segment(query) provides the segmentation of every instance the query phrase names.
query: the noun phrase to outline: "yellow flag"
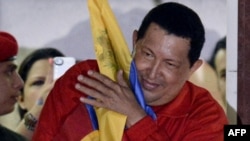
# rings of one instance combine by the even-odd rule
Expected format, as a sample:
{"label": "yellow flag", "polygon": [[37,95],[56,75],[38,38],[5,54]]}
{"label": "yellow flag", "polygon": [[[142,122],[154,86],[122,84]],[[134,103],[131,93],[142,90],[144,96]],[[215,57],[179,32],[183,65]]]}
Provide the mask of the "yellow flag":
{"label": "yellow flag", "polygon": [[[123,69],[126,79],[128,80],[130,68],[130,65],[132,58],[130,55],[130,52],[122,33],[117,23],[114,15],[109,5],[107,0],[88,0],[88,5],[90,16],[92,33],[97,61],[100,71],[103,74],[115,81],[116,75],[118,69]],[[82,141],[97,141],[99,135],[99,141],[121,141],[124,129],[125,128],[126,116],[118,113],[101,108],[94,108],[97,116],[99,128],[98,133],[95,131],[86,136]]]}
{"label": "yellow flag", "polygon": [[132,58],[128,47],[121,31],[117,23],[114,15],[109,5],[107,0],[88,0],[88,4],[90,15],[92,34],[92,35],[94,42],[94,46],[98,64],[101,73],[106,75],[110,77],[111,79],[115,80],[115,78],[118,68],[122,68],[124,71],[126,78],[128,79],[130,67],[130,65]]}

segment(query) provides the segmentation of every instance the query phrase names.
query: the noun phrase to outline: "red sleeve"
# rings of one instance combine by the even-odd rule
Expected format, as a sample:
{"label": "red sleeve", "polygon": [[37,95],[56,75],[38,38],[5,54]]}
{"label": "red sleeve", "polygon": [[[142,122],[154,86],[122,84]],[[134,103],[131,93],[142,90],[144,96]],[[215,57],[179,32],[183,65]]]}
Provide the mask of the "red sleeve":
{"label": "red sleeve", "polygon": [[[220,106],[212,97],[208,91],[196,87],[193,89],[187,89],[185,93],[181,95],[182,97],[178,96],[178,100],[172,101],[172,103],[164,106],[158,107],[157,120],[153,121],[151,117],[147,116],[141,120],[125,131],[124,137],[125,137],[124,141],[223,141],[223,131],[224,125],[228,123],[226,116],[223,110]],[[181,112],[182,109],[186,112]]]}
{"label": "red sleeve", "polygon": [[131,127],[125,131],[125,138],[128,138],[125,140],[134,141],[166,141],[170,140],[168,136],[164,131],[165,130],[159,130],[157,124],[150,116],[147,116],[141,120]]}
{"label": "red sleeve", "polygon": [[79,105],[80,101],[79,102],[79,97],[83,95],[83,94],[76,90],[75,89],[74,85],[75,85],[77,81],[77,75],[82,74],[86,75],[87,70],[91,69],[94,70],[98,71],[98,67],[96,61],[92,60],[87,60],[89,61],[84,61],[79,63],[75,65],[66,72],[62,77],[57,80],[54,87],[51,91],[49,95],[41,112],[37,126],[33,136],[33,141],[51,141],[56,136],[65,120],[70,113]]}
{"label": "red sleeve", "polygon": [[[172,120],[166,124],[167,125],[161,126],[157,125],[158,123],[154,121],[153,120],[152,118],[148,116],[144,118],[128,129],[125,130],[124,139],[123,141],[211,141],[209,140],[218,141],[223,141],[223,128],[224,126],[227,122],[222,113],[220,118],[218,114],[214,114],[209,113],[209,116],[204,117],[200,117],[196,120],[202,120],[199,122],[193,120],[186,119],[187,123],[179,126],[177,125],[175,120]],[[169,132],[173,132],[175,133],[171,133],[172,137],[168,134]],[[170,128],[168,129],[163,129],[165,128]]]}

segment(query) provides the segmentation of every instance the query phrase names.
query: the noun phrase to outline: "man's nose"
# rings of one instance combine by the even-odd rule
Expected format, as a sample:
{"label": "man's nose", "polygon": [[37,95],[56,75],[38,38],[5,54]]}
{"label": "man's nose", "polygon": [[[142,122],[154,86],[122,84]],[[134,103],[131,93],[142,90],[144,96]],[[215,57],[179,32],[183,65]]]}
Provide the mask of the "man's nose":
{"label": "man's nose", "polygon": [[152,63],[151,67],[148,69],[150,69],[149,74],[149,78],[153,79],[156,78],[156,77],[159,73],[160,63],[154,63],[156,62]]}
{"label": "man's nose", "polygon": [[24,85],[24,82],[18,73],[15,74],[15,80],[14,78],[15,83],[14,81],[14,87],[18,89],[22,89]]}

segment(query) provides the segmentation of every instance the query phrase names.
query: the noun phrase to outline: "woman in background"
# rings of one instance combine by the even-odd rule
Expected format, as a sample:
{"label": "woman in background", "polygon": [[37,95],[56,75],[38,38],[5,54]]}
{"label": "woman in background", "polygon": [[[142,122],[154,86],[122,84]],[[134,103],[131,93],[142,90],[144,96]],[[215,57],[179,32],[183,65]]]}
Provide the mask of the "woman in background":
{"label": "woman in background", "polygon": [[54,84],[53,75],[53,70],[52,66],[53,62],[52,58],[59,56],[64,56],[64,54],[57,50],[53,48],[42,48],[36,50],[30,54],[24,59],[20,65],[19,69],[19,73],[24,82],[24,86],[22,90],[21,89],[21,94],[19,99],[18,106],[19,113],[21,120],[16,130],[16,131],[24,136],[28,139],[31,140],[35,126],[39,116],[44,103],[46,99],[48,94],[52,88]]}

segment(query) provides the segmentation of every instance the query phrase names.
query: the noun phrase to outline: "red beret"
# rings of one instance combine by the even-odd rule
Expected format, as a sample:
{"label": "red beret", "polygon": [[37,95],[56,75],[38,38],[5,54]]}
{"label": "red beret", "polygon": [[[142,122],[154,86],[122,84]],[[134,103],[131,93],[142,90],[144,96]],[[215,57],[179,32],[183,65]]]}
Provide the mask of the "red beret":
{"label": "red beret", "polygon": [[10,34],[6,32],[1,32],[0,30],[0,62],[9,60],[16,56],[17,54],[18,49],[18,45],[16,40],[13,35]]}

